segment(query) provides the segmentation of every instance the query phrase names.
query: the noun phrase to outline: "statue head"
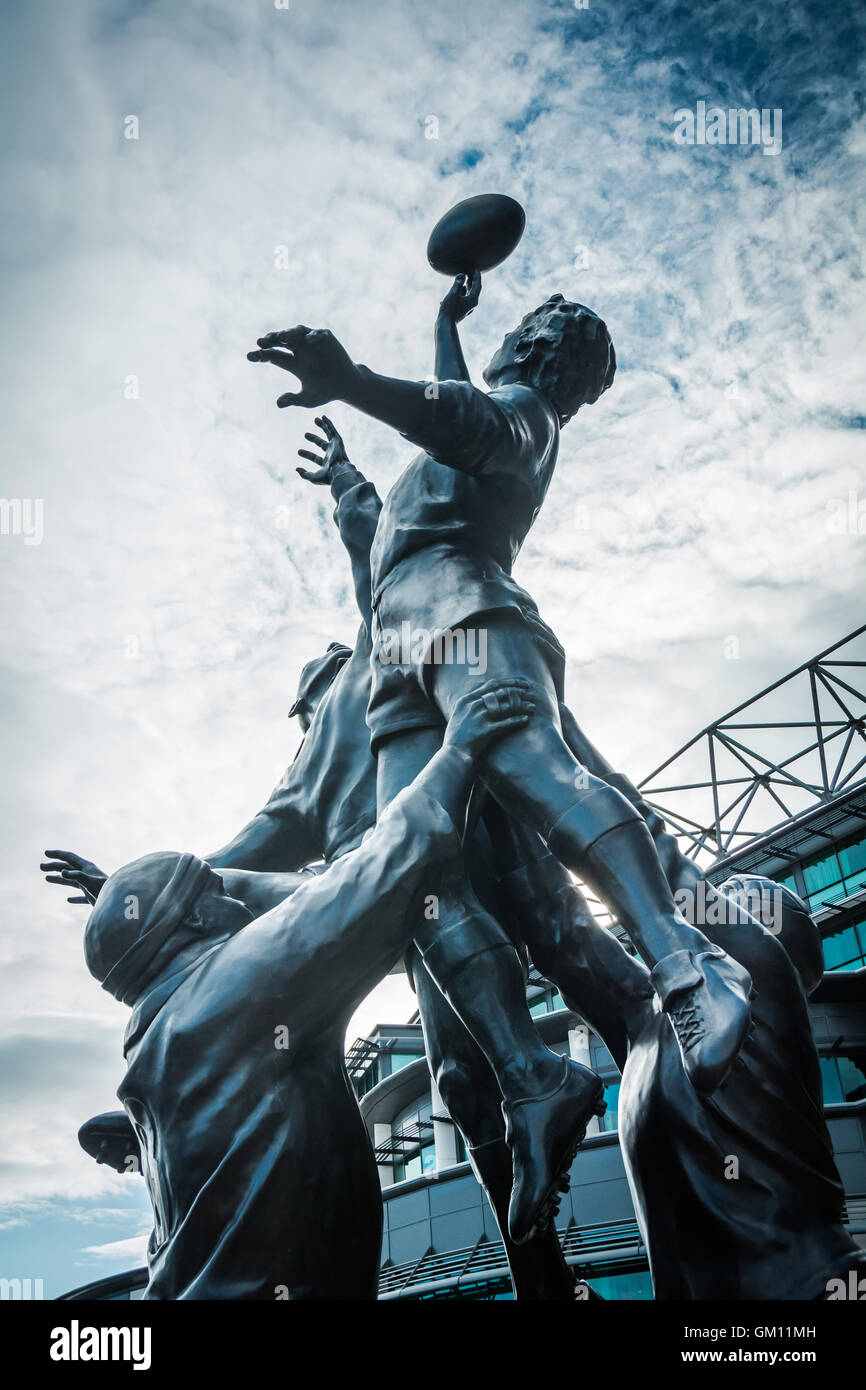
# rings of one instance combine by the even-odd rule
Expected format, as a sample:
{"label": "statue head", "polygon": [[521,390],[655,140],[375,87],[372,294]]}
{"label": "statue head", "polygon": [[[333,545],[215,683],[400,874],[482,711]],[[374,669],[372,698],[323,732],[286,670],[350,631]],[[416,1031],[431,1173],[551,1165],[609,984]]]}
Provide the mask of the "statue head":
{"label": "statue head", "polygon": [[352,649],[338,642],[331,642],[324,654],[305,664],[301,673],[296,700],[289,712],[289,718],[297,716],[302,731],[306,734],[318,707],[337,675],[352,653]]}
{"label": "statue head", "polygon": [[107,879],[92,910],[85,929],[84,948],[87,967],[107,991],[130,1006],[179,958],[189,959],[234,934],[254,918],[243,903],[227,896],[221,877],[203,861],[190,854],[163,852],[147,855],[121,868]]}
{"label": "statue head", "polygon": [[541,306],[526,316],[514,330],[506,336],[484,373],[484,379],[491,388],[517,382],[534,387],[546,397],[555,410],[561,424],[566,423],[583,404],[595,402],[613,382],[616,366],[615,352],[607,327],[599,317],[584,306],[565,300],[561,294],[554,294]]}
{"label": "statue head", "polygon": [[824,973],[824,964],[820,934],[805,903],[789,888],[761,875],[735,875],[724,881],[719,887],[719,891],[745,909],[779,940],[797,970],[807,997],[816,989]]}

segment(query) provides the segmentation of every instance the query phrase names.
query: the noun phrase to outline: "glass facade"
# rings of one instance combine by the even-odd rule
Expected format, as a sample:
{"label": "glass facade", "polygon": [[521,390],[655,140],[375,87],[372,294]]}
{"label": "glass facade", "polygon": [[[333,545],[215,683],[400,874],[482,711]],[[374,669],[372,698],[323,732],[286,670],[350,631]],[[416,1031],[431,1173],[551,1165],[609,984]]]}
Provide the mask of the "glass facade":
{"label": "glass facade", "polygon": [[383,1047],[375,1058],[363,1060],[351,1076],[352,1085],[359,1099],[365,1095],[385,1078],[414,1062],[423,1059],[425,1055],[420,1045],[416,1046],[413,1040],[400,1038],[398,1046]]}
{"label": "glass facade", "polygon": [[[405,1140],[402,1158],[396,1155],[393,1167],[393,1182],[397,1183],[434,1172],[438,1166],[432,1117],[432,1103],[429,1091],[426,1098],[415,1101],[391,1120],[391,1135],[394,1140]],[[467,1156],[460,1132],[453,1127],[456,1155],[450,1162],[463,1162]]]}
{"label": "glass facade", "polygon": [[866,1099],[866,1076],[856,1061],[851,1056],[840,1055],[820,1058],[824,1100],[825,1104],[849,1103]]}
{"label": "glass facade", "polygon": [[434,1171],[436,1166],[433,1129],[431,1119],[432,1103],[429,1095],[414,1102],[394,1117],[391,1123],[391,1132],[394,1140],[405,1139],[404,1157],[394,1163],[394,1181],[398,1182]]}
{"label": "glass facade", "polygon": [[397,1072],[406,1066],[415,1061],[423,1059],[425,1055],[423,1051],[394,1051],[390,1053],[391,1067],[391,1073]]}
{"label": "glass facade", "polygon": [[651,1277],[648,1269],[642,1270],[598,1276],[594,1276],[589,1269],[584,1280],[593,1290],[606,1300],[652,1300],[653,1294]]}
{"label": "glass facade", "polygon": [[542,992],[536,995],[529,991],[528,996],[529,1011],[532,1016],[537,1017],[549,1013],[564,1010],[566,1006],[558,990],[549,987]]}
{"label": "glass facade", "polygon": [[[443,1133],[438,1121],[434,1127],[428,1077],[419,1070],[417,1091],[425,1091],[389,1121],[394,1150],[386,1183],[391,1182],[384,1285],[390,1298],[417,1258],[421,1271],[416,1283],[425,1290],[416,1296],[409,1285],[396,1296],[511,1301],[514,1296],[492,1250],[498,1239],[489,1229],[489,1212],[476,1206],[467,1185],[475,1182],[466,1170],[448,1175],[455,1162],[461,1164],[466,1154],[458,1130],[448,1131],[448,1150],[437,1159],[435,1133]],[[620,1082],[604,1046],[591,1034],[591,1063],[604,1078],[605,1113],[598,1125],[604,1136],[597,1138],[573,1178],[574,1207],[569,1223],[560,1230],[564,1250],[574,1273],[607,1300],[649,1300],[652,1296],[651,1278],[642,1252],[637,1253],[638,1232],[621,1234],[633,1217],[617,1143]],[[791,865],[785,878],[773,873],[820,915],[826,970],[852,970],[866,966],[866,901],[861,910],[849,903],[837,915],[827,909],[866,891],[866,835],[858,831]],[[866,1098],[866,1051],[845,1036],[845,1019],[841,1016],[838,1032],[830,1032],[828,1013],[821,1013],[821,1046],[834,1054],[820,1057],[825,1106],[854,1106]],[[541,1029],[549,1046],[568,1055],[570,1018],[558,989],[534,972],[526,990],[528,1010],[537,1022],[562,1011],[561,1029],[551,1021]],[[378,1083],[424,1056],[417,1019],[400,1030],[384,1029],[375,1039],[382,1050],[370,1071]],[[850,1168],[861,1160],[861,1120],[839,1109],[828,1117],[832,1134]],[[476,1258],[472,1251],[481,1251],[476,1278],[464,1277],[440,1289],[430,1285],[431,1262],[443,1261],[440,1272],[451,1273],[450,1259]],[[605,1255],[597,1264],[586,1256],[603,1238]],[[862,1180],[845,1180],[855,1198],[863,1191]],[[607,1258],[618,1240],[623,1247],[621,1258]],[[412,1090],[398,1083],[399,1105]],[[394,1284],[387,1284],[388,1272],[396,1273]]]}
{"label": "glass facade", "polygon": [[[859,833],[845,839],[824,853],[807,858],[790,873],[779,881],[803,898],[814,913],[866,889],[866,835]],[[866,963],[866,903],[852,921],[848,920],[835,932],[825,935],[823,945],[826,971],[862,969]]]}
{"label": "glass facade", "polygon": [[600,1127],[602,1131],[615,1131],[618,1127],[618,1102],[620,1087],[620,1082],[605,1084],[604,1091],[604,1098],[607,1108],[600,1120]]}

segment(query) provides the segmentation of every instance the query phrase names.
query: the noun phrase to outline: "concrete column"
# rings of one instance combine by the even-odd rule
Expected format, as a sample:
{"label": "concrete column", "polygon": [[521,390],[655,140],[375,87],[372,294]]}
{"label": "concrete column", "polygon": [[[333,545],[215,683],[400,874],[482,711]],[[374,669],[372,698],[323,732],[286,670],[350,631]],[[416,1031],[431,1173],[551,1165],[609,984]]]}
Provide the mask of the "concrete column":
{"label": "concrete column", "polygon": [[[574,1060],[589,1068],[591,1064],[590,1035],[587,1025],[579,1024],[568,1031],[569,1056]],[[587,1125],[586,1136],[602,1133],[600,1120],[598,1116],[592,1116]]]}
{"label": "concrete column", "polygon": [[[457,1163],[457,1156],[456,1133],[453,1124],[433,1120],[433,1129],[436,1157],[436,1167],[437,1171],[449,1168]],[[446,1111],[435,1082],[431,1079],[431,1089],[432,1111],[434,1115]]]}
{"label": "concrete column", "polygon": [[[375,1148],[391,1139],[391,1125],[386,1123],[375,1123],[373,1140]],[[377,1164],[377,1170],[379,1175],[380,1185],[383,1189],[393,1184],[393,1167],[389,1164]]]}

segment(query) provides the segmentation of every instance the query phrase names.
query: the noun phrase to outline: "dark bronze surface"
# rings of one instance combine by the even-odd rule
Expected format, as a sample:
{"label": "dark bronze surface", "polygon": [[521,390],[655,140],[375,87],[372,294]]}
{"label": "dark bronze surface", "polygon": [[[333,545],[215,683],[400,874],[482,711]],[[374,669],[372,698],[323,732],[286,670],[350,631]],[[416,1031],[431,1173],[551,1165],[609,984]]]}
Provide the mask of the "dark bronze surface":
{"label": "dark bronze surface", "polygon": [[[564,702],[564,650],[511,569],[549,490],[564,425],[611,386],[617,361],[606,325],[590,310],[554,294],[507,335],[485,372],[488,393],[471,384],[456,326],[480,301],[480,272],[510,253],[524,228],[520,205],[486,194],[446,213],[430,238],[430,264],[458,276],[438,310],[433,384],[387,378],[355,362],[331,332],[301,326],[264,336],[248,358],[290,370],[301,388],[278,398],[280,408],[342,401],[394,428],[420,450],[384,500],[354,466],[329,418],[317,416],[300,476],[332,490],[362,620],[353,650],[335,644],[305,668],[293,710],[305,735],[299,752],[260,813],[207,862],[170,852],[149,856],[109,876],[71,852],[51,852],[46,874],[93,906],[84,941],[89,967],[107,989],[134,1008],[123,1047],[129,1069],[119,1090],[139,1148],[154,1210],[148,1299],[335,1299],[375,1297],[382,1214],[375,1162],[343,1062],[344,1029],[358,1003],[404,953],[418,996],[430,1066],[501,1226],[518,1297],[570,1299],[574,1290],[551,1225],[568,1166],[602,1094],[598,1077],[543,1045],[525,1004],[525,968],[530,957],[603,1037],[623,1071],[619,1129],[659,1297],[817,1297],[819,1283],[850,1261],[802,987],[789,955],[740,903],[735,927],[715,928],[690,907],[699,879],[656,814],[590,744]],[[641,959],[634,959],[593,921],[567,870],[595,889],[627,931]],[[99,1160],[115,1162],[130,1133],[105,1115],[83,1126],[82,1142]],[[732,1185],[712,1165],[740,1142],[746,1179]],[[696,1255],[683,1234],[701,1225],[706,1249]]]}

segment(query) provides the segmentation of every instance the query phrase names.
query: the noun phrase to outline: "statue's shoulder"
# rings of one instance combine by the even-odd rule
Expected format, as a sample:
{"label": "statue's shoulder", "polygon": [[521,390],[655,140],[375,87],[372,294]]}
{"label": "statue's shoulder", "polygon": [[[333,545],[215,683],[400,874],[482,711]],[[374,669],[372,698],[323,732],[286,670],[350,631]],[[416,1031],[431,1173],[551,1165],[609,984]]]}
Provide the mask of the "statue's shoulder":
{"label": "statue's shoulder", "polygon": [[528,424],[534,435],[552,443],[559,438],[559,423],[555,410],[545,395],[535,387],[524,383],[511,383],[496,387],[488,393],[490,400],[495,402],[508,415],[524,424]]}

